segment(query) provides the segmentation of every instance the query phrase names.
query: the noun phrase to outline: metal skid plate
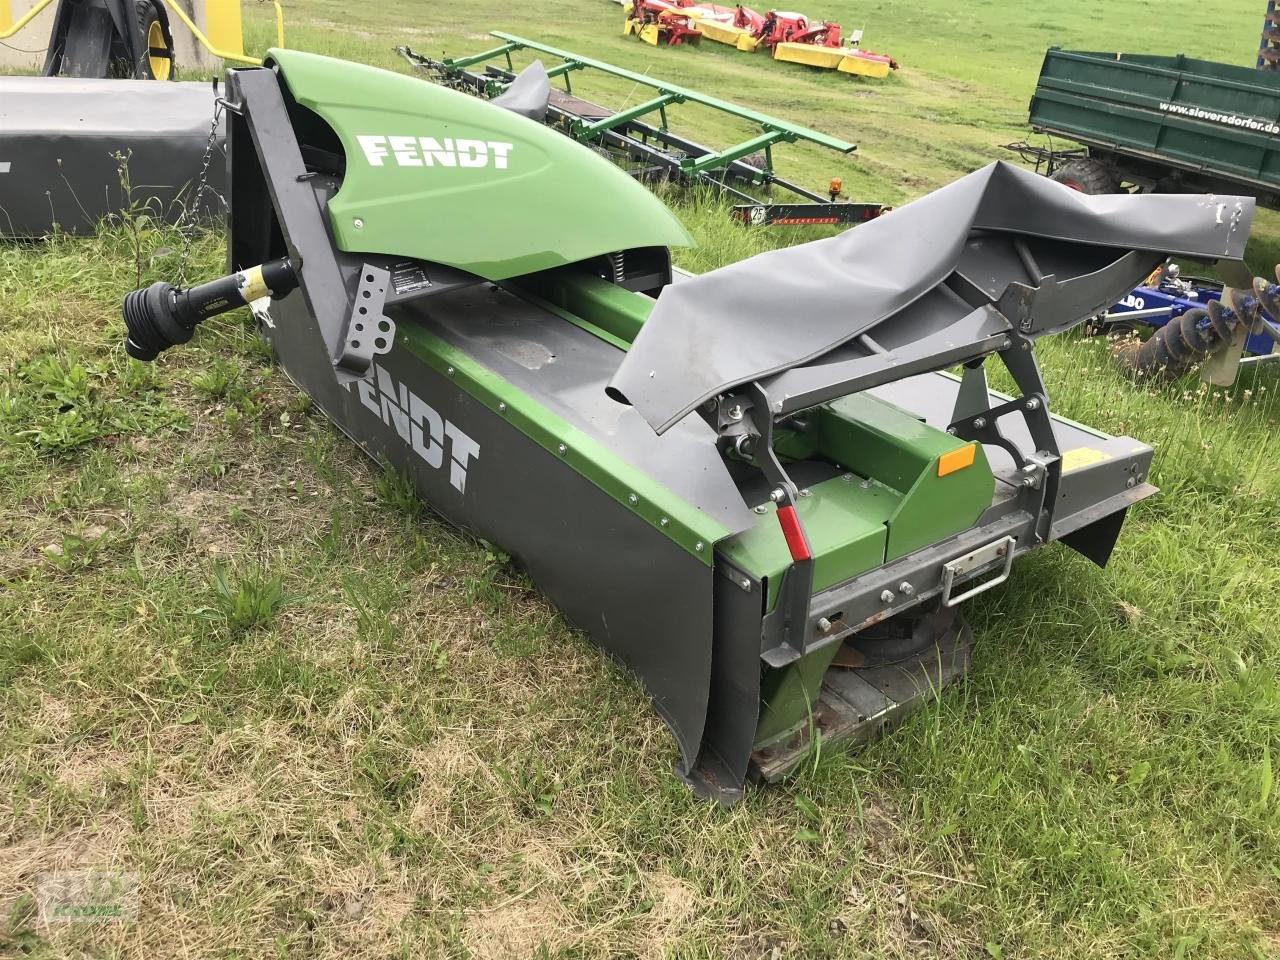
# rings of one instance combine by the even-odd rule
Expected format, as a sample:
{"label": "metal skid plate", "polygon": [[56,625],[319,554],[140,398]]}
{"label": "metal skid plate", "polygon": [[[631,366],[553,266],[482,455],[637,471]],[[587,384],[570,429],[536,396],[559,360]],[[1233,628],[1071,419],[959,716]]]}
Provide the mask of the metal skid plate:
{"label": "metal skid plate", "polygon": [[968,669],[973,638],[970,627],[958,616],[955,629],[945,634],[938,643],[909,660],[899,664],[857,668],[831,667],[826,673],[818,700],[813,704],[812,723],[782,741],[758,749],[752,754],[750,768],[751,778],[772,782],[782,777],[803,760],[811,748],[814,729],[821,733],[822,742],[847,748],[869,742],[937,696],[944,688],[960,679]]}

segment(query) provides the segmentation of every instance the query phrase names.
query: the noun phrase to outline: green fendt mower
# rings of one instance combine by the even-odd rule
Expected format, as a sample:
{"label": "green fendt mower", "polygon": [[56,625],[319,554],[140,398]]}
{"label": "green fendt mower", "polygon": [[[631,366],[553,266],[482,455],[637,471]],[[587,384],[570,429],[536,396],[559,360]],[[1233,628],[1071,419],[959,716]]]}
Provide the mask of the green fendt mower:
{"label": "green fendt mower", "polygon": [[[143,361],[187,339],[205,318],[249,303],[290,378],[366,453],[406,470],[437,513],[505,549],[569,620],[639,676],[679,745],[678,775],[699,793],[733,803],[750,780],[778,778],[799,760],[818,730],[824,742],[863,742],[964,674],[973,637],[958,610],[965,599],[1007,580],[1019,556],[1057,539],[1100,564],[1106,563],[1129,507],[1157,491],[1147,480],[1152,448],[1055,417],[1035,358],[1035,341],[1103,312],[1171,255],[1239,261],[1253,214],[1252,198],[1084,195],[1000,162],[841,236],[754,257],[698,277],[673,274],[669,249],[690,243],[678,219],[652,194],[599,155],[520,113],[412,77],[282,49],[261,68],[228,72],[229,276],[184,290],[159,282],[124,299],[128,352]],[[1017,396],[989,391],[983,364],[993,358],[1011,373]]]}

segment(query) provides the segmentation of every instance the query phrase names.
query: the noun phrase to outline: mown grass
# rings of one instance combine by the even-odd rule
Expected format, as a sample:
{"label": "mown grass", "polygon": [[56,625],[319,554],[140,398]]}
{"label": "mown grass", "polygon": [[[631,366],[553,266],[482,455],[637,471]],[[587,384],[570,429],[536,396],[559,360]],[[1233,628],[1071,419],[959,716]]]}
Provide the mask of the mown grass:
{"label": "mown grass", "polygon": [[[497,551],[435,521],[395,477],[361,460],[274,367],[243,319],[205,324],[192,344],[147,367],[122,359],[120,292],[175,271],[177,236],[107,229],[95,238],[0,246],[0,620],[0,954],[125,956],[1270,957],[1280,952],[1280,819],[1271,765],[1280,747],[1276,597],[1280,591],[1280,384],[1274,371],[1252,370],[1231,390],[1201,391],[1195,381],[1137,389],[1112,371],[1103,343],[1065,335],[1041,348],[1055,411],[1157,445],[1152,477],[1164,492],[1136,508],[1107,571],[1055,546],[1021,564],[1010,584],[968,605],[979,642],[970,679],[886,740],[855,756],[830,751],[783,786],[755,791],[728,813],[694,799],[669,773],[676,751],[636,685],[569,629]],[[986,162],[1014,134],[1044,45],[1124,46],[1147,7],[1093,2],[1027,14],[1019,4],[878,3],[830,10],[905,62],[904,73],[879,88],[699,51],[644,51],[614,35],[618,10],[606,3],[521,8],[520,19],[473,0],[416,13],[403,3],[360,8],[317,0],[290,9],[294,43],[392,66],[394,41],[470,53],[490,27],[507,27],[636,65],[651,57],[667,74],[860,139],[859,183],[902,200]],[[41,927],[32,916],[36,876],[47,869],[132,869],[142,882],[138,923]],[[740,231],[709,204],[679,203],[699,246],[678,256],[697,271],[824,232]],[[1205,51],[1247,62],[1256,16],[1230,10],[1196,36]],[[1275,259],[1279,232],[1268,214],[1255,227],[1254,265]],[[208,235],[192,251],[193,276],[221,270],[220,240]],[[1179,2],[1160,7],[1161,20],[1190,24],[1200,8]],[[796,150],[797,166],[819,177],[832,161]]]}

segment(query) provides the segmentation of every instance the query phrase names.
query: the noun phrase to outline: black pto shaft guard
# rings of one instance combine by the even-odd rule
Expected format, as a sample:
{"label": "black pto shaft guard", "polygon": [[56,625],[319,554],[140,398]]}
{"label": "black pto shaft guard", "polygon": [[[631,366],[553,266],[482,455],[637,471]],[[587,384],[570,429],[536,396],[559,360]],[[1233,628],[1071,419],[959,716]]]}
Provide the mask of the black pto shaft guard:
{"label": "black pto shaft guard", "polygon": [[124,347],[129,355],[141,361],[153,361],[161,351],[190,340],[196,327],[207,318],[236,309],[264,296],[280,298],[298,286],[297,272],[286,258],[242,271],[184,290],[162,281],[128,293],[123,300],[122,311],[128,332]]}

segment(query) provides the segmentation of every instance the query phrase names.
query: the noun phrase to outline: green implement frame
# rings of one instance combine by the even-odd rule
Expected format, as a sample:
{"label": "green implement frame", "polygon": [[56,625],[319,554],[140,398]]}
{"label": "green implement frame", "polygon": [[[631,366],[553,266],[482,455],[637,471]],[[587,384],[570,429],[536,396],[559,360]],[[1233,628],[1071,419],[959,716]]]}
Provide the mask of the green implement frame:
{"label": "green implement frame", "polygon": [[[697,91],[586,56],[501,31],[490,34],[503,43],[473,55],[436,60],[419,55],[406,46],[398,49],[413,66],[436,73],[441,83],[491,99],[503,93],[515,79],[514,53],[528,51],[561,61],[545,68],[548,78],[563,77],[564,91],[552,90],[546,121],[580,143],[603,147],[637,165],[632,175],[708,183],[744,202],[734,208],[734,217],[744,223],[802,223],[855,224],[874,218],[886,210],[883,204],[839,201],[837,184],[825,196],[776,176],[772,151],[775,144],[806,142],[849,156],[858,148],[854,143]],[[721,148],[708,147],[672,132],[668,122],[668,108],[685,103],[699,104],[744,121],[760,131],[744,140]],[[653,96],[636,105],[616,110],[583,100],[574,94],[570,74],[590,68],[652,90]],[[767,197],[774,186],[790,192],[807,202],[777,204],[733,187],[731,183],[763,189]],[[505,69],[490,61],[505,60]],[[762,154],[762,162],[748,158]],[[471,70],[483,65],[482,73]]]}
{"label": "green implement frame", "polygon": [[[512,69],[510,54],[522,50],[531,50],[559,58],[563,64],[548,69],[549,76],[564,75],[567,89],[571,92],[568,73],[589,67],[658,91],[658,96],[642,104],[593,123],[577,125],[573,133],[577,139],[591,140],[601,133],[653,112],[664,112],[667,105],[684,102],[697,103],[737,117],[760,127],[760,135],[719,152],[686,161],[686,170],[692,174],[712,170],[779,142],[807,141],[846,154],[854,153],[856,145],[832,136],[726,101],[610,64],[501,31],[494,31],[490,35],[504,41],[503,45],[475,56],[443,61],[447,65],[461,69],[500,56],[506,56],[508,69]],[[660,126],[666,128],[665,115]]]}

